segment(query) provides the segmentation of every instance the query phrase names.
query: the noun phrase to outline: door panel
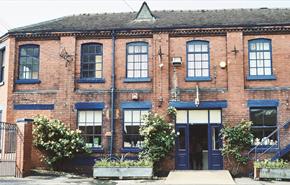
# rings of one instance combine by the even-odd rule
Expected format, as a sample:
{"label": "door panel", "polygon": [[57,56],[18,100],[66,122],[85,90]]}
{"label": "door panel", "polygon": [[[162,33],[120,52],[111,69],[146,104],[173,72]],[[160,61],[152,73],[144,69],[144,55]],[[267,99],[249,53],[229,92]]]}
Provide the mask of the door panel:
{"label": "door panel", "polygon": [[179,170],[187,170],[188,168],[189,159],[188,150],[188,138],[189,140],[188,133],[188,125],[186,124],[178,124],[180,125],[176,125],[176,132],[177,136],[176,141],[176,169]]}
{"label": "door panel", "polygon": [[208,140],[209,140],[208,144],[209,154],[208,153],[209,169],[212,170],[219,170],[223,169],[223,158],[221,153],[222,145],[222,140],[219,134],[222,127],[222,125],[220,124],[214,124],[210,125],[209,124],[208,131],[209,135]]}

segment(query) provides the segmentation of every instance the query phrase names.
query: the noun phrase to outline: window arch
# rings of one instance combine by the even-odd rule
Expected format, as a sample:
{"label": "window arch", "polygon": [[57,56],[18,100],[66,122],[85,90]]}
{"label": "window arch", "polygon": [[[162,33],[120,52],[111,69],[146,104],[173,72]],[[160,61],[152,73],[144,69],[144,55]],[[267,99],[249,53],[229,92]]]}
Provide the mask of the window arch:
{"label": "window arch", "polygon": [[94,78],[98,79],[103,78],[103,48],[102,44],[96,43],[86,43],[81,45],[81,78],[85,79],[86,78]]}
{"label": "window arch", "polygon": [[210,60],[209,43],[208,41],[198,40],[195,40],[187,42],[187,50],[186,48],[187,54],[187,78],[194,80],[209,80],[210,78]]}
{"label": "window arch", "polygon": [[261,39],[257,39],[251,40],[248,42],[248,48],[249,68],[249,77],[256,77],[271,76],[273,75],[272,66],[272,51],[271,40],[262,38]]}
{"label": "window arch", "polygon": [[29,44],[25,45],[21,45],[19,48],[19,72],[18,79],[22,80],[33,79],[39,79],[39,51],[40,53],[39,45]]}
{"label": "window arch", "polygon": [[147,78],[149,77],[148,70],[148,43],[146,42],[132,42],[127,44],[127,57],[126,74],[126,78]]}

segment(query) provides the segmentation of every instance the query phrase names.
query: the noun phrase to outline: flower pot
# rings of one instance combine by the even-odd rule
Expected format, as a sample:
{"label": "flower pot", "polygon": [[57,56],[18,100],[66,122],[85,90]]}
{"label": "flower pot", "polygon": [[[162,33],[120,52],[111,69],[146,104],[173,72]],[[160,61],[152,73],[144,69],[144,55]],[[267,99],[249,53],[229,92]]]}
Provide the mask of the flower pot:
{"label": "flower pot", "polygon": [[123,177],[128,178],[152,178],[153,170],[152,168],[148,167],[94,167],[93,174],[94,178],[117,178],[122,179]]}

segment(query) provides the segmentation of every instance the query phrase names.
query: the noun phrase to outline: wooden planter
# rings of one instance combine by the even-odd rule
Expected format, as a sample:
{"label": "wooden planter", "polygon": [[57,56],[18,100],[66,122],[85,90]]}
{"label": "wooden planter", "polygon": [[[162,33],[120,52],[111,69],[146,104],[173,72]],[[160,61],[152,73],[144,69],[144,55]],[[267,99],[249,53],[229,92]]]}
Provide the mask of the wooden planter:
{"label": "wooden planter", "polygon": [[152,178],[153,172],[153,168],[147,167],[94,167],[93,174],[94,178],[117,178],[122,179],[123,177],[128,178]]}
{"label": "wooden planter", "polygon": [[264,178],[267,179],[290,179],[290,169],[276,169],[260,168],[255,168],[254,171],[254,179],[256,180]]}

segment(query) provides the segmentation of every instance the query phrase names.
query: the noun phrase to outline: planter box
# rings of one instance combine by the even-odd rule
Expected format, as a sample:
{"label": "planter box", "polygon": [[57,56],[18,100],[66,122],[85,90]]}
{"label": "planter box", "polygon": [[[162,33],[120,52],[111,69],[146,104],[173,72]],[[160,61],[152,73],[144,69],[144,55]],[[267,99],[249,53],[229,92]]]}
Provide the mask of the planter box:
{"label": "planter box", "polygon": [[152,168],[146,167],[94,167],[93,174],[94,178],[116,178],[122,179],[123,177],[128,178],[152,178],[153,170]]}
{"label": "planter box", "polygon": [[260,168],[262,169],[258,168],[255,168],[254,173],[254,179],[264,178],[269,179],[290,179],[290,169],[274,169]]}

